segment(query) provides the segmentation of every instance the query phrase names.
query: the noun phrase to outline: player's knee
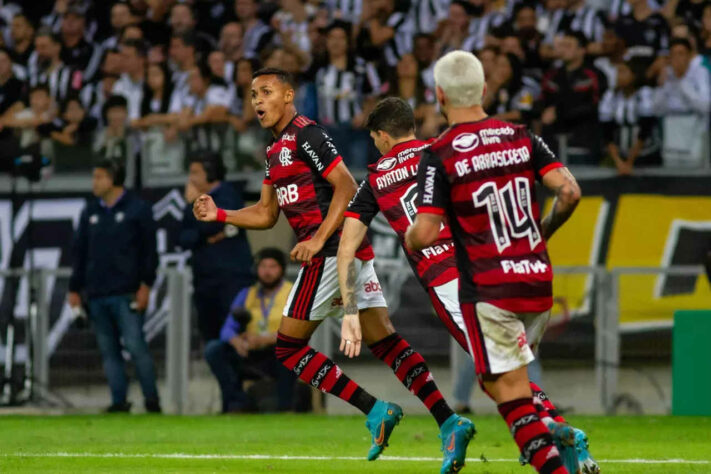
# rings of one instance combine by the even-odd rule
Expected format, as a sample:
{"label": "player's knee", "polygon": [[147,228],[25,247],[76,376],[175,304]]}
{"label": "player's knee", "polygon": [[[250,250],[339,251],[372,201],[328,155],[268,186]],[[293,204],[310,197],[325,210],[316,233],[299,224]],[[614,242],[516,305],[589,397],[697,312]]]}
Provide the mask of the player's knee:
{"label": "player's knee", "polygon": [[286,335],[281,332],[278,332],[275,350],[275,356],[283,365],[292,356],[300,351],[307,346],[308,340],[291,337]]}

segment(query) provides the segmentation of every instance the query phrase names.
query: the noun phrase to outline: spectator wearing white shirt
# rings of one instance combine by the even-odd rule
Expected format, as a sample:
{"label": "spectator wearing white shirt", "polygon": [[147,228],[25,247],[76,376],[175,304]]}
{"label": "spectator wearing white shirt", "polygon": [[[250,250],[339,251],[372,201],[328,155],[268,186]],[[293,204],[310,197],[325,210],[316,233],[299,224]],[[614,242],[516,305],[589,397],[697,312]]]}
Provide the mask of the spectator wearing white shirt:
{"label": "spectator wearing white shirt", "polygon": [[243,29],[241,24],[237,22],[229,22],[223,26],[220,35],[218,49],[223,53],[225,61],[225,77],[233,77],[236,63],[244,57],[243,42]]}
{"label": "spectator wearing white shirt", "polygon": [[444,23],[447,19],[448,15],[450,0],[412,0],[409,14],[413,20],[416,33],[421,34],[430,34],[434,33],[443,27]]}
{"label": "spectator wearing white shirt", "polygon": [[387,65],[394,68],[402,56],[411,52],[413,47],[413,37],[415,33],[414,20],[405,12],[396,11],[394,0],[371,0],[363,5],[361,30],[357,39],[359,53],[367,60],[379,59],[381,55]]}
{"label": "spectator wearing white shirt", "polygon": [[105,125],[103,118],[103,107],[106,101],[113,93],[114,86],[118,80],[120,76],[110,73],[102,73],[100,80],[84,87],[81,92],[81,99],[84,106],[87,111],[88,115],[96,119],[101,127]]}
{"label": "spectator wearing white shirt", "polygon": [[473,13],[473,7],[469,3],[462,0],[454,0],[449,7],[449,16],[442,33],[437,39],[437,57],[440,57],[448,52],[459,49],[471,51],[473,49],[476,38],[472,35],[470,30],[471,20]]}
{"label": "spectator wearing white shirt", "polygon": [[258,11],[259,3],[255,0],[235,0],[235,13],[242,26],[244,32],[243,41],[244,53],[247,58],[256,58],[264,48],[272,39],[274,32],[271,27],[258,18]]}
{"label": "spectator wearing white shirt", "polygon": [[190,71],[196,67],[195,43],[195,39],[192,31],[187,33],[171,36],[169,53],[170,59],[173,65],[173,72],[171,76],[171,80],[173,88],[173,97],[171,100],[177,102],[175,108],[182,109],[182,103],[186,101],[189,94],[189,88],[188,79]]}
{"label": "spectator wearing white shirt", "polygon": [[214,38],[205,32],[194,30],[197,23],[192,7],[187,3],[176,3],[171,7],[169,23],[171,27],[173,35],[179,35],[192,32],[195,38],[194,42],[196,50],[201,56],[204,59],[208,53],[216,48],[216,42]]}
{"label": "spectator wearing white shirt", "polygon": [[169,111],[173,89],[170,80],[170,73],[169,69],[165,63],[157,63],[147,65],[146,76],[146,80],[143,89],[142,100],[140,106],[140,118],[131,122],[131,127],[144,129],[156,126],[169,125],[173,122],[169,115]]}
{"label": "spectator wearing white shirt", "polygon": [[201,63],[189,72],[189,95],[181,110],[171,109],[171,113],[178,113],[177,124],[178,130],[189,135],[187,144],[190,149],[207,149],[218,152],[221,150],[224,132],[226,128],[225,124],[229,121],[230,94],[227,85],[224,80],[214,77],[207,64]]}
{"label": "spectator wearing white shirt", "polygon": [[146,49],[143,42],[135,40],[126,40],[120,47],[122,62],[122,68],[123,72],[113,88],[113,94],[125,97],[128,103],[128,115],[130,120],[135,120],[141,117],[141,106],[143,95],[145,75],[146,53]]}
{"label": "spectator wearing white shirt", "polygon": [[657,112],[663,119],[663,148],[662,155],[665,166],[684,167],[695,167],[708,164],[708,142],[709,112],[711,105],[711,94],[709,80],[709,72],[696,57],[688,39],[676,38],[670,42],[670,64],[660,73],[655,97]]}
{"label": "spectator wearing white shirt", "polygon": [[471,10],[472,17],[469,24],[469,32],[470,36],[466,42],[463,48],[468,51],[478,50],[492,43],[492,34],[494,29],[499,27],[506,21],[506,15],[495,8],[493,0],[468,0]]}
{"label": "spectator wearing white shirt", "polygon": [[34,50],[33,40],[35,33],[35,28],[30,19],[24,13],[18,13],[13,18],[10,30],[10,37],[12,41],[10,52],[13,62],[21,71],[22,79],[26,78],[29,60]]}
{"label": "spectator wearing white shirt", "polygon": [[621,175],[630,175],[635,166],[661,165],[660,140],[658,129],[658,120],[654,106],[654,90],[648,86],[644,86],[644,63],[637,60],[617,64],[615,87],[606,90],[599,105],[599,117],[607,152]]}
{"label": "spectator wearing white shirt", "polygon": [[313,19],[316,14],[317,10],[313,5],[307,4],[305,0],[281,0],[281,9],[272,17],[272,26],[276,33],[276,43],[288,51],[299,56],[300,62],[304,65],[308,65],[310,61],[311,42],[309,36],[309,22]]}

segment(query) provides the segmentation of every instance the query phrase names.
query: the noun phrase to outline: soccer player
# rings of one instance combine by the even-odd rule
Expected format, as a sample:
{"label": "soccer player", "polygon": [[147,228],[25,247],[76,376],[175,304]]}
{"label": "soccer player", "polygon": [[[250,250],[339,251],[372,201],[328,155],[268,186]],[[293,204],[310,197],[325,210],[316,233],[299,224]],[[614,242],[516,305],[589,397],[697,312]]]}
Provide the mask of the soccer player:
{"label": "soccer player", "polygon": [[[575,452],[575,432],[568,424],[542,421],[535,408],[526,368],[534,358],[531,348],[538,345],[550,315],[552,303],[552,271],[545,242],[572,214],[580,198],[580,190],[572,174],[557,160],[542,140],[522,127],[487,117],[480,104],[485,85],[482,65],[472,53],[455,50],[439,60],[434,68],[437,99],[450,127],[424,152],[418,171],[418,214],[406,234],[406,247],[416,250],[427,248],[437,241],[444,221],[450,224],[459,274],[459,299],[468,342],[482,387],[496,402],[525,460],[541,473],[581,472]],[[551,212],[541,223],[533,179],[538,179],[557,195]],[[598,472],[597,466],[582,465],[589,472]]]}
{"label": "soccer player", "polygon": [[[308,340],[323,319],[343,314],[336,265],[336,255],[344,212],[356,189],[356,184],[329,137],[323,129],[305,117],[298,114],[294,105],[294,83],[289,74],[279,69],[262,69],[253,75],[251,100],[261,127],[271,129],[275,139],[267,149],[266,174],[258,204],[243,209],[229,211],[217,208],[209,195],[203,195],[195,202],[194,213],[199,220],[225,222],[242,228],[265,229],[273,227],[282,209],[299,240],[289,255],[292,259],[303,263],[284,310],[276,342],[276,354],[278,359],[307,383],[347,401],[368,416],[367,425],[374,439],[367,459],[375,460],[387,444],[390,434],[402,416],[402,409],[395,404],[378,400],[345,375],[329,358],[308,346]],[[360,315],[364,340],[384,362],[388,364],[407,388],[421,399],[441,426],[466,425],[473,431],[473,424],[453,412],[438,389],[423,358],[396,334],[387,314],[386,303],[372,263],[373,253],[369,243],[365,239],[359,245],[354,273],[356,306]],[[450,456],[464,456],[460,441],[451,454],[445,453],[445,463]],[[343,341],[348,345],[360,343],[355,341]]]}
{"label": "soccer player", "polygon": [[[351,302],[347,274],[349,267],[354,260],[356,249],[365,236],[369,224],[378,212],[382,212],[402,242],[407,257],[418,279],[429,295],[436,313],[450,333],[465,351],[469,352],[459,301],[458,288],[458,275],[450,229],[447,223],[443,224],[437,240],[427,248],[412,251],[405,247],[405,232],[416,216],[417,171],[422,153],[433,140],[424,141],[416,139],[414,114],[407,102],[393,97],[380,100],[366,121],[366,125],[376,146],[383,155],[381,159],[369,166],[368,177],[363,181],[348,208],[338,253],[339,279],[346,309]],[[535,383],[529,382],[538,416],[549,422],[565,422],[543,391]],[[360,339],[357,316],[346,311],[343,322],[344,339]],[[585,444],[585,434],[576,428],[576,434],[580,432],[578,441],[583,462],[590,457]]]}

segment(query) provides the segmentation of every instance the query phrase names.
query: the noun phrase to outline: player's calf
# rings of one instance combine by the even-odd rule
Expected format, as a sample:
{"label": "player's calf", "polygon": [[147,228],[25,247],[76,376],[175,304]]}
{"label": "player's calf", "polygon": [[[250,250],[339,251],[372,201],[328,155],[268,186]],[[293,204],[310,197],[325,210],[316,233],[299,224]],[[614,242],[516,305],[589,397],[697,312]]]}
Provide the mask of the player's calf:
{"label": "player's calf", "polygon": [[398,378],[408,390],[419,398],[431,413],[440,427],[454,413],[439,390],[423,357],[417,352],[397,333],[393,333],[380,341],[370,344],[369,348],[373,354],[390,367]]}
{"label": "player's calf", "polygon": [[546,426],[541,421],[537,414],[531,396],[505,402],[498,405],[499,411],[509,427],[512,435],[521,452],[523,459],[534,467],[540,474],[565,474],[569,472],[564,466],[551,434]]}
{"label": "player's calf", "polygon": [[308,346],[308,340],[291,337],[278,332],[276,348],[276,357],[283,365],[294,372],[301,380],[322,391],[336,396],[351,404],[367,415],[371,411],[377,400],[348,377],[342,371],[334,362],[325,355]]}

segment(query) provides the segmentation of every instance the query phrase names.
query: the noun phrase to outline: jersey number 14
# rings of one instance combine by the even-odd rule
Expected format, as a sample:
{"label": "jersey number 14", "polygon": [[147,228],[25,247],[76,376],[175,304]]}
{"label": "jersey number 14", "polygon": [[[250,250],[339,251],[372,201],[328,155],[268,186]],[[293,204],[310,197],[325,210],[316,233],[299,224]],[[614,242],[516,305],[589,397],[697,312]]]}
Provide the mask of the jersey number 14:
{"label": "jersey number 14", "polygon": [[531,249],[535,248],[542,240],[541,234],[533,217],[531,202],[531,191],[528,179],[519,177],[500,188],[493,182],[489,182],[480,187],[473,195],[474,207],[486,207],[488,213],[494,240],[499,254],[511,245],[511,238],[519,239],[528,238]]}

